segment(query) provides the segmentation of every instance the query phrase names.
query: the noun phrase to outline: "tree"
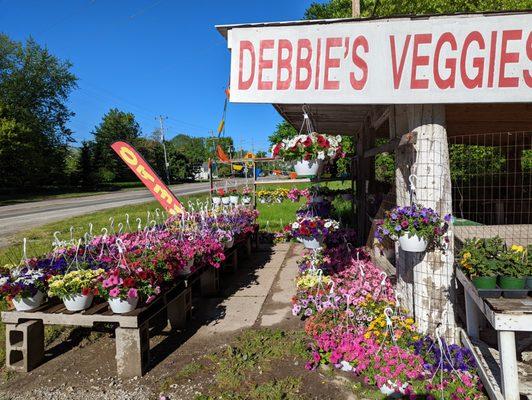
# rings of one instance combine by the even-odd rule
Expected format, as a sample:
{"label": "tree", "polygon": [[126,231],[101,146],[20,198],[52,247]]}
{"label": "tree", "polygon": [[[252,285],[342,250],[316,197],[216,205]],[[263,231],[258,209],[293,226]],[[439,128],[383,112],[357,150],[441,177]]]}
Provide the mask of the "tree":
{"label": "tree", "polygon": [[[361,17],[402,15],[411,14],[421,15],[426,14],[452,13],[469,12],[496,11],[526,9],[530,8],[530,0],[524,0],[417,0],[360,0]],[[332,0],[327,3],[320,3],[314,2],[306,11],[304,17],[310,19],[348,18],[352,16],[352,4],[351,0]]]}
{"label": "tree", "polygon": [[298,134],[298,131],[291,125],[287,121],[283,121],[277,124],[276,129],[268,138],[269,141],[272,147],[273,146],[284,139],[292,138]]}
{"label": "tree", "polygon": [[102,121],[95,129],[92,133],[94,137],[94,165],[98,172],[98,183],[108,183],[114,181],[122,182],[136,179],[134,175],[129,168],[116,154],[110,146],[114,141],[125,141],[135,146],[140,136],[141,130],[132,113],[124,112],[114,108],[104,115]]}
{"label": "tree", "polygon": [[93,168],[93,147],[91,142],[83,141],[81,149],[79,153],[77,175],[78,181],[82,188],[92,188],[95,186],[96,180],[95,172]]}
{"label": "tree", "polygon": [[73,114],[65,104],[69,94],[76,86],[76,78],[70,71],[72,65],[67,61],[62,61],[49,53],[47,49],[41,47],[30,37],[24,44],[12,40],[4,34],[0,35],[0,168],[3,172],[0,177],[0,185],[4,187],[32,187],[50,184],[64,183],[64,170],[68,143],[72,141],[71,132],[65,125]]}

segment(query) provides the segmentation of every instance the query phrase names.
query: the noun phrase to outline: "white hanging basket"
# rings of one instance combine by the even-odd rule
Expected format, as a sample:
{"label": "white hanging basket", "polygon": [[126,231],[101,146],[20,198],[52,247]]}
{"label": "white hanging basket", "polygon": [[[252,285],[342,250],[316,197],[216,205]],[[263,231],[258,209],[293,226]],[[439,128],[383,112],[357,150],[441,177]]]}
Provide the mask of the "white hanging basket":
{"label": "white hanging basket", "polygon": [[247,205],[251,203],[251,197],[247,196],[243,196],[245,197],[242,197],[242,204]]}
{"label": "white hanging basket", "polygon": [[316,176],[322,163],[322,160],[300,160],[294,165],[294,169],[297,175],[301,177]]}
{"label": "white hanging basket", "polygon": [[404,251],[409,252],[423,252],[426,250],[428,243],[425,239],[419,238],[416,234],[408,238],[408,234],[404,234],[399,237],[399,242],[400,246]]}
{"label": "white hanging basket", "polygon": [[237,205],[239,201],[239,196],[233,195],[231,195],[230,198],[230,203],[234,205]]}
{"label": "white hanging basket", "polygon": [[138,302],[138,298],[133,298],[129,297],[125,300],[118,298],[109,298],[108,303],[113,313],[117,314],[121,314],[130,312],[134,310],[137,306]]}
{"label": "white hanging basket", "polygon": [[179,275],[188,275],[191,273],[191,269],[194,264],[194,259],[190,259],[187,263],[187,264],[184,268],[179,271]]}
{"label": "white hanging basket", "polygon": [[234,238],[233,238],[229,241],[225,242],[225,248],[228,249],[232,248],[234,244]]}
{"label": "white hanging basket", "polygon": [[310,249],[319,249],[322,247],[323,241],[323,237],[319,237],[317,238],[301,238],[301,240],[305,248]]}
{"label": "white hanging basket", "polygon": [[221,198],[222,204],[227,205],[231,204],[230,203],[230,197],[228,196],[224,197]]}
{"label": "white hanging basket", "polygon": [[79,293],[77,294],[73,294],[69,296],[62,299],[65,306],[69,311],[79,311],[84,310],[89,308],[93,302],[94,296],[92,293],[85,295]]}
{"label": "white hanging basket", "polygon": [[220,205],[221,201],[221,197],[215,196],[213,198],[212,196],[212,201],[214,205]]}
{"label": "white hanging basket", "polygon": [[18,299],[14,297],[12,301],[14,306],[17,311],[29,311],[34,309],[38,307],[43,304],[44,298],[44,294],[39,290],[35,295],[31,297],[22,298]]}

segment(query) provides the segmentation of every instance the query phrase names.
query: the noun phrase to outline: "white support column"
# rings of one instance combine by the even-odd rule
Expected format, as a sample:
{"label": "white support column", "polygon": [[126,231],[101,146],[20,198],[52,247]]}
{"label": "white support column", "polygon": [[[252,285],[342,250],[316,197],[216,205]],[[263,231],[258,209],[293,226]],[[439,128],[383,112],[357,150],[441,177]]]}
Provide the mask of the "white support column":
{"label": "white support column", "polygon": [[[432,208],[442,216],[452,212],[452,200],[449,155],[445,122],[445,105],[424,104],[419,105],[395,106],[395,129],[397,138],[408,132],[415,132],[417,137],[415,145],[403,146],[398,150],[396,160],[396,189],[398,205],[406,205],[411,203],[408,179],[411,174],[417,176],[415,201],[423,206]],[[433,333],[436,326],[442,322],[445,338],[450,342],[455,342],[456,327],[454,317],[454,291],[451,284],[453,273],[454,252],[452,226],[449,236],[450,243],[446,251],[437,250],[423,253],[405,253],[399,250],[397,252],[398,289],[403,299],[403,303],[409,306],[421,331],[425,333]]]}
{"label": "white support column", "polygon": [[515,333],[512,331],[497,331],[498,339],[501,376],[501,388],[505,400],[520,400],[518,374],[518,368],[516,358],[516,354]]}
{"label": "white support column", "polygon": [[466,318],[467,332],[469,336],[473,339],[478,339],[479,335],[479,317],[481,313],[474,301],[471,297],[469,293],[465,290],[465,298]]}

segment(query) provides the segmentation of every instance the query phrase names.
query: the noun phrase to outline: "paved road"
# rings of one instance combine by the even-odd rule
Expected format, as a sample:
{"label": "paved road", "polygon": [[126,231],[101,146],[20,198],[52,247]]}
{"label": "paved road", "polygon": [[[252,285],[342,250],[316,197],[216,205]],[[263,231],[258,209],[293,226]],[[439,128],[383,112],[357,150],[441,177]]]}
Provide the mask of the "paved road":
{"label": "paved road", "polygon": [[[20,231],[63,219],[120,206],[137,204],[153,200],[151,193],[146,189],[137,189],[89,196],[61,199],[56,199],[24,203],[0,207],[0,247],[8,244],[8,238]],[[178,196],[205,192],[209,191],[209,183],[191,183],[171,186],[172,191]]]}

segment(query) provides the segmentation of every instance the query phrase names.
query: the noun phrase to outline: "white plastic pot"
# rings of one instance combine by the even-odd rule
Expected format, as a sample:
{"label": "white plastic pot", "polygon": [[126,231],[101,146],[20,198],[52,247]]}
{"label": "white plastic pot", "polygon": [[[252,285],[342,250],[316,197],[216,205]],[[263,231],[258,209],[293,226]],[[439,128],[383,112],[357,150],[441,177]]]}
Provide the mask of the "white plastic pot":
{"label": "white plastic pot", "polygon": [[230,203],[230,197],[228,196],[224,197],[221,198],[222,204],[227,205],[231,204]]}
{"label": "white plastic pot", "polygon": [[408,238],[408,234],[404,234],[399,237],[399,242],[400,246],[404,251],[409,252],[424,252],[426,249],[428,244],[426,240],[421,238],[416,235],[409,237]]}
{"label": "white plastic pot", "polygon": [[234,205],[237,205],[239,201],[239,196],[235,195],[231,195],[230,198],[230,203]]}
{"label": "white plastic pot", "polygon": [[251,197],[247,196],[243,196],[242,199],[242,204],[247,205],[251,203]]}
{"label": "white plastic pot", "polygon": [[108,303],[113,313],[117,314],[121,314],[130,312],[134,310],[137,306],[138,302],[138,298],[133,298],[129,297],[125,300],[118,298],[109,298]]}
{"label": "white plastic pot", "polygon": [[316,176],[322,163],[322,160],[300,160],[294,165],[294,169],[297,175],[303,177]]}
{"label": "white plastic pot", "polygon": [[232,247],[233,247],[234,243],[234,238],[233,238],[229,241],[225,242],[225,248],[228,249]]}
{"label": "white plastic pot", "polygon": [[322,246],[323,240],[322,236],[318,238],[301,238],[301,240],[305,248],[310,249],[320,249]]}
{"label": "white plastic pot", "polygon": [[69,311],[79,311],[84,310],[90,307],[93,301],[94,296],[92,293],[85,295],[79,293],[75,294],[69,296],[62,299],[65,306]]}
{"label": "white plastic pot", "polygon": [[194,263],[194,259],[190,259],[185,267],[186,268],[181,269],[179,272],[180,275],[187,275],[191,273],[191,269]]}
{"label": "white plastic pot", "polygon": [[13,298],[12,302],[15,307],[16,311],[29,311],[34,309],[38,307],[43,304],[44,298],[44,294],[39,290],[34,296],[25,298]]}
{"label": "white plastic pot", "polygon": [[215,197],[212,197],[212,201],[214,205],[219,205],[221,202],[221,198],[217,196],[213,196]]}

